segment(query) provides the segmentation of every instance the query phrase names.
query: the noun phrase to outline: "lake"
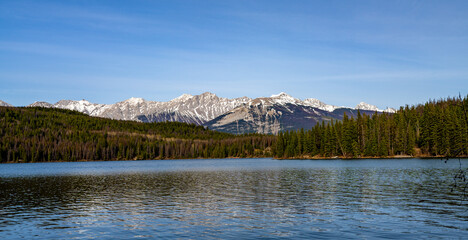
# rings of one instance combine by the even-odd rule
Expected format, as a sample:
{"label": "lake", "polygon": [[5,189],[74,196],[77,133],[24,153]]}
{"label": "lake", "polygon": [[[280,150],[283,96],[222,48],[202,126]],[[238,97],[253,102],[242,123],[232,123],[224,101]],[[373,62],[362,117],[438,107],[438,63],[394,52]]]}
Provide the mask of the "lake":
{"label": "lake", "polygon": [[317,239],[410,238],[468,238],[468,202],[462,202],[460,188],[455,188],[452,192],[453,176],[460,166],[468,167],[468,160],[453,159],[448,161],[412,159],[368,160],[293,160],[253,159],[212,159],[206,160],[123,161],[54,163],[0,164],[0,239],[143,239],[166,238],[221,239],[269,238]]}

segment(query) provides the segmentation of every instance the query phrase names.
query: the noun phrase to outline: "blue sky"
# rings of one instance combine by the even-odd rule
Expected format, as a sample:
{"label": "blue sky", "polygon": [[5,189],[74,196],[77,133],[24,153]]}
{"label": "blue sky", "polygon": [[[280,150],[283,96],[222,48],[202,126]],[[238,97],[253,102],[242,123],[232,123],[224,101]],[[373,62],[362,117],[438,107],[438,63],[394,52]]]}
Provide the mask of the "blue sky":
{"label": "blue sky", "polygon": [[297,98],[317,98],[329,104],[351,106],[363,101],[376,105],[381,108],[420,103],[433,99],[468,94],[468,1],[281,1],[227,1],[182,1],[174,0],[148,1],[40,1],[2,0],[0,6],[0,99],[14,105],[26,105],[36,101],[47,101],[53,103],[61,99],[86,100],[99,103],[112,103],[134,97],[142,97],[148,100],[167,101],[184,93],[197,94],[209,91],[223,97],[255,97],[268,96],[284,91]]}

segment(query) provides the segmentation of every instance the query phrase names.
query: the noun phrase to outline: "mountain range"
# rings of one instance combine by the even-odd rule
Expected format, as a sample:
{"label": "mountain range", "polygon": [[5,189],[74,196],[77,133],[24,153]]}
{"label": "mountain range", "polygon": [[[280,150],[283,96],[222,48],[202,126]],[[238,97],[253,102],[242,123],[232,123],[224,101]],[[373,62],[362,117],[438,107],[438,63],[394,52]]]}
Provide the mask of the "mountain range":
{"label": "mountain range", "polygon": [[[277,94],[270,97],[262,97],[253,99],[245,97],[231,99],[219,97],[212,93],[206,92],[199,95],[184,94],[168,102],[148,101],[141,98],[132,98],[113,104],[98,104],[83,100],[78,101],[70,100],[61,100],[54,104],[46,102],[36,102],[26,107],[34,107],[58,108],[78,111],[92,116],[123,120],[131,120],[145,122],[177,121],[202,125],[214,130],[239,134],[244,133],[271,133],[275,134],[283,130],[291,130],[303,128],[309,129],[317,123],[334,119],[341,120],[345,113],[349,116],[356,116],[358,110],[362,113],[371,115],[377,112],[383,112],[394,113],[396,109],[388,108],[382,111],[375,106],[362,102],[353,108],[330,105],[313,98],[301,100],[284,93]],[[0,101],[0,106],[12,106],[6,102]]]}

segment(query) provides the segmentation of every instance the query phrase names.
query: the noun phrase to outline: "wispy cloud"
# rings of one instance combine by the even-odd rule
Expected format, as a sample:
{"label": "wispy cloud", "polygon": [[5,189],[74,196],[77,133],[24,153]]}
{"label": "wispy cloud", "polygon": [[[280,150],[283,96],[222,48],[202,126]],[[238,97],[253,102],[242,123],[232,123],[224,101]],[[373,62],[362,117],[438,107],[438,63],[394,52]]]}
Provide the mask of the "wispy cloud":
{"label": "wispy cloud", "polygon": [[5,5],[0,18],[11,18],[20,19],[26,21],[33,21],[37,23],[48,23],[52,25],[49,29],[43,29],[50,31],[60,26],[67,27],[82,27],[88,30],[93,29],[104,31],[122,32],[136,34],[141,34],[150,31],[172,32],[171,27],[168,22],[159,20],[156,18],[151,18],[136,14],[132,14],[127,11],[116,11],[113,7],[100,5],[96,2],[85,7],[82,5],[57,2],[47,2],[43,1],[39,2],[34,1],[32,2],[11,2]]}
{"label": "wispy cloud", "polygon": [[[75,96],[82,95],[121,100],[121,95],[141,96],[150,99],[170,99],[185,92],[192,93],[211,91],[230,97],[248,95],[253,97],[285,91],[297,97],[320,97],[340,100],[337,104],[346,105],[348,101],[356,102],[352,94],[372,96],[377,100],[384,95],[391,101],[400,101],[403,97],[394,97],[379,88],[406,91],[406,96],[432,94],[454,92],[467,88],[468,24],[468,2],[406,1],[391,2],[379,1],[326,2],[308,1],[216,1],[203,3],[190,1],[108,1],[19,1],[0,1],[0,85],[6,89],[23,89],[27,83],[39,88],[53,88],[59,93],[61,89],[68,94],[76,91]],[[4,90],[9,97],[19,99],[18,94],[9,94]],[[407,91],[397,86],[406,84]]]}

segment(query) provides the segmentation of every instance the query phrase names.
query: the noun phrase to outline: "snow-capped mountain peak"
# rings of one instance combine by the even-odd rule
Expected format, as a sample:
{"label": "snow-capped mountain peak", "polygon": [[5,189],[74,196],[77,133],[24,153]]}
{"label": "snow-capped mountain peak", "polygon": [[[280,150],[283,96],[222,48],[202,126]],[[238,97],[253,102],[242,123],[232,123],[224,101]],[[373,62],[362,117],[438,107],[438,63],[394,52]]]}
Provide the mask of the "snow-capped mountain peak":
{"label": "snow-capped mountain peak", "polygon": [[292,104],[296,104],[300,102],[302,102],[298,99],[293,97],[286,93],[282,92],[281,93],[272,95],[270,98],[276,103],[281,104],[285,104],[289,103]]}
{"label": "snow-capped mountain peak", "polygon": [[88,101],[83,99],[83,100],[78,101],[70,100],[61,100],[54,104],[53,107],[78,111],[93,116],[98,116],[100,111],[109,105],[91,103]]}
{"label": "snow-capped mountain peak", "polygon": [[5,102],[1,100],[0,101],[0,106],[2,106],[11,107],[12,105]]}
{"label": "snow-capped mountain peak", "polygon": [[170,102],[184,102],[194,97],[192,96],[194,95],[186,94],[182,94],[182,95],[178,97],[171,100]]}
{"label": "snow-capped mountain peak", "polygon": [[[149,101],[142,98],[133,97],[123,101],[112,104],[100,104],[92,103],[86,100],[61,100],[54,104],[50,104],[46,102],[35,102],[29,107],[48,107],[75,110],[93,116],[123,120],[130,120],[146,122],[176,121],[203,125],[224,115],[230,116],[222,121],[231,122],[233,116],[239,121],[249,121],[253,119],[261,125],[269,121],[270,127],[261,127],[261,132],[278,132],[281,128],[281,124],[287,124],[291,123],[312,124],[318,119],[324,117],[333,117],[339,119],[340,114],[345,111],[352,112],[354,108],[336,106],[327,104],[313,98],[302,100],[283,92],[271,96],[252,99],[247,97],[243,97],[231,99],[219,97],[210,91],[197,95],[184,94],[167,102]],[[371,115],[376,111],[382,112],[376,106],[361,102],[355,109],[367,110]],[[396,109],[388,108],[383,112],[394,113]],[[221,126],[223,122],[217,122],[209,126]],[[9,105],[0,100],[0,105]]]}
{"label": "snow-capped mountain peak", "polygon": [[290,98],[292,97],[288,94],[284,92],[280,92],[279,94],[275,94],[271,95],[271,98],[277,98],[290,97]]}
{"label": "snow-capped mountain peak", "polygon": [[133,105],[136,105],[141,104],[145,102],[146,102],[146,100],[142,98],[140,98],[132,97],[128,99],[123,102]]}
{"label": "snow-capped mountain peak", "polygon": [[52,108],[53,106],[53,105],[47,102],[41,101],[37,101],[27,106],[28,107],[39,107]]}
{"label": "snow-capped mountain peak", "polygon": [[93,104],[88,101],[84,99],[80,100],[79,99],[78,103],[84,105],[90,105]]}
{"label": "snow-capped mountain peak", "polygon": [[375,111],[379,111],[379,108],[378,110],[377,106],[369,104],[364,102],[360,102],[355,108],[356,109],[362,110]]}
{"label": "snow-capped mountain peak", "polygon": [[213,98],[217,97],[217,95],[213,93],[209,92],[205,92],[200,95],[199,96],[203,98]]}
{"label": "snow-capped mountain peak", "polygon": [[390,113],[396,113],[397,110],[393,108],[388,107],[384,110],[383,111],[383,112]]}
{"label": "snow-capped mountain peak", "polygon": [[303,101],[304,105],[313,107],[330,112],[332,112],[336,109],[339,108],[341,108],[333,105],[326,104],[317,99],[312,98],[308,98]]}

